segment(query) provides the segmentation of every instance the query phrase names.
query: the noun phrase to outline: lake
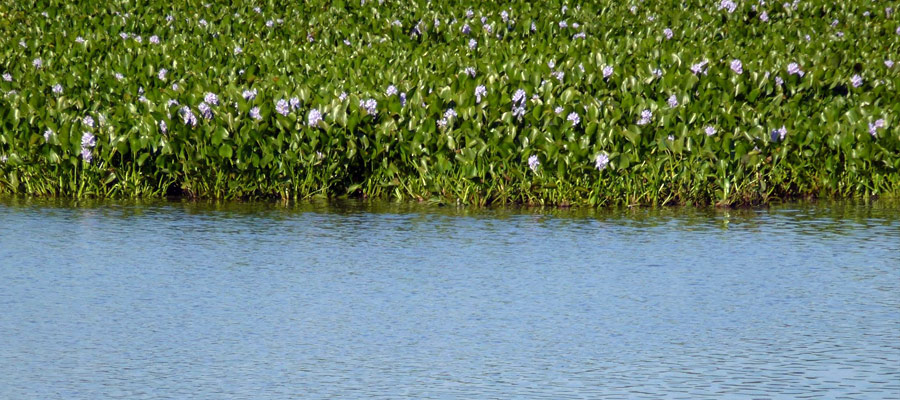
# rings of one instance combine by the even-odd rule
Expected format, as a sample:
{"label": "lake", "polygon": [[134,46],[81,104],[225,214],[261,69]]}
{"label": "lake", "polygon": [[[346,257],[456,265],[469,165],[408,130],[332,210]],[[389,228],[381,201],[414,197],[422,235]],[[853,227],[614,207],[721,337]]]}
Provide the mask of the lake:
{"label": "lake", "polygon": [[309,203],[84,202],[14,199],[0,199],[0,398],[11,399],[510,398],[673,398],[829,398],[900,399],[900,208],[896,202],[840,202],[789,204],[749,210],[686,208],[594,210],[482,209],[349,201]]}

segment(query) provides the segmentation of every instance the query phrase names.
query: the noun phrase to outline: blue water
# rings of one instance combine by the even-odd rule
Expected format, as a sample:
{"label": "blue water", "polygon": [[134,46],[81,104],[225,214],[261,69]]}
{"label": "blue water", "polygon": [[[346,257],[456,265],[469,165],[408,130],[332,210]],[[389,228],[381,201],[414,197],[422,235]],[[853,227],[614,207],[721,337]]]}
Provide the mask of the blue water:
{"label": "blue water", "polygon": [[748,398],[900,399],[900,208],[891,203],[782,205],[760,210],[673,209],[655,210],[486,210],[350,202],[294,205],[255,203],[202,204],[186,202],[74,203],[5,199],[0,208],[0,399],[126,399],[463,398]]}

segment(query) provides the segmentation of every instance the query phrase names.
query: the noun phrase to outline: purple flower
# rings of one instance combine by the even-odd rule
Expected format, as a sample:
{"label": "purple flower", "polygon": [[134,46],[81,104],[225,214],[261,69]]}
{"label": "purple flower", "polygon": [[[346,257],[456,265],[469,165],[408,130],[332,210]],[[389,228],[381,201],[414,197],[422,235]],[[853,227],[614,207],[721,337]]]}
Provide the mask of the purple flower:
{"label": "purple flower", "polygon": [[595,167],[598,171],[602,171],[603,170],[608,166],[609,162],[609,156],[605,153],[599,153],[595,158]]}
{"label": "purple flower", "polygon": [[670,108],[674,108],[679,106],[679,102],[676,95],[674,94],[672,94],[668,99],[668,101],[667,102]]}
{"label": "purple flower", "polygon": [[168,70],[165,68],[163,68],[159,70],[158,75],[158,79],[163,80],[167,79],[166,78],[166,74],[168,73]]}
{"label": "purple flower", "polygon": [[32,63],[35,68],[42,68],[43,64],[41,59],[39,58],[35,58]]}
{"label": "purple flower", "polygon": [[213,113],[209,105],[205,102],[201,102],[198,106],[198,110],[199,110],[201,115],[204,119],[211,120],[213,117]]}
{"label": "purple flower", "polygon": [[46,142],[48,142],[53,133],[54,132],[50,129],[48,128],[44,131],[43,136]]}
{"label": "purple flower", "polygon": [[885,60],[884,63],[887,68],[892,68],[894,66],[894,62],[891,60]]}
{"label": "purple flower", "polygon": [[468,47],[473,50],[477,48],[477,41],[474,39],[470,39],[468,43]]}
{"label": "purple flower", "polygon": [[282,99],[279,99],[276,103],[275,109],[277,113],[282,114],[280,115],[286,116],[290,113],[289,104],[286,100]]}
{"label": "purple flower", "polygon": [[293,97],[289,99],[289,105],[291,109],[292,110],[296,110],[300,108],[300,101],[297,97]]}
{"label": "purple flower", "polygon": [[163,134],[167,133],[167,125],[164,120],[160,120],[158,125],[160,130]]}
{"label": "purple flower", "polygon": [[318,127],[319,123],[323,120],[321,112],[317,109],[311,109],[308,115],[308,126],[313,127]]}
{"label": "purple flower", "polygon": [[242,92],[242,96],[245,100],[250,101],[255,99],[258,93],[256,89],[251,89],[253,90],[245,90]]}
{"label": "purple flower", "polygon": [[465,34],[470,34],[471,30],[471,29],[468,24],[464,24],[464,25],[462,28],[462,33]]}
{"label": "purple flower", "polygon": [[733,1],[729,0],[721,0],[721,1],[718,7],[719,10],[725,9],[728,13],[732,13],[736,10],[737,6]]}
{"label": "purple flower", "polygon": [[522,89],[518,89],[514,94],[512,98],[513,103],[524,103],[526,95],[526,92]]}
{"label": "purple flower", "polygon": [[207,92],[204,97],[204,101],[209,104],[214,105],[219,105],[219,100],[217,96],[213,93]]}
{"label": "purple flower", "polygon": [[233,51],[234,55],[238,55],[242,53],[242,48],[239,46],[235,46],[235,47]]}
{"label": "purple flower", "polygon": [[523,118],[526,111],[524,105],[521,105],[517,106],[514,104],[512,108],[512,110],[513,116],[520,120]]}
{"label": "purple flower", "polygon": [[578,125],[580,121],[580,118],[578,114],[574,112],[571,112],[567,117],[567,121],[568,121],[572,122],[573,126],[573,127]]}
{"label": "purple flower", "polygon": [[775,82],[777,86],[779,86],[783,85],[784,81],[783,80],[780,76],[776,76],[775,78]]}
{"label": "purple flower", "polygon": [[386,91],[386,96],[390,97],[398,94],[398,92],[397,88],[393,85],[389,85]]}
{"label": "purple flower", "polygon": [[555,71],[557,72],[553,72],[552,75],[557,78],[562,84],[564,77],[565,74],[561,71]]}
{"label": "purple flower", "polygon": [[149,42],[152,44],[159,44],[159,37],[156,35],[154,35],[149,38]]}
{"label": "purple flower", "polygon": [[735,59],[731,62],[730,66],[733,71],[738,74],[742,74],[742,64],[740,60],[736,59]]}
{"label": "purple flower", "polygon": [[603,78],[606,79],[613,75],[613,71],[613,67],[608,65],[607,65],[602,68],[602,70]]}
{"label": "purple flower", "polygon": [[12,79],[12,75],[7,72],[6,72],[2,74],[2,79],[7,82],[11,82],[13,78]]}
{"label": "purple flower", "polygon": [[705,127],[705,134],[708,136],[712,136],[716,134],[716,128],[710,125],[709,125]]}
{"label": "purple flower", "polygon": [[377,101],[373,99],[369,99],[365,100],[360,100],[360,107],[365,109],[368,115],[373,115],[373,116],[377,114]]}
{"label": "purple flower", "polygon": [[51,89],[54,94],[62,94],[63,90],[63,87],[59,84],[55,84]]}
{"label": "purple flower", "polygon": [[407,103],[407,94],[404,92],[403,92],[399,95],[401,103],[401,107],[405,107]]}
{"label": "purple flower", "polygon": [[81,147],[84,148],[91,148],[95,146],[96,144],[96,138],[92,133],[88,132],[83,132],[83,135],[81,141]]}
{"label": "purple flower", "polygon": [[253,107],[249,112],[249,116],[253,119],[258,121],[262,119],[259,107]]}
{"label": "purple flower", "polygon": [[564,110],[564,108],[560,106],[556,106],[558,107],[555,107],[554,112],[557,114],[561,114]]}
{"label": "purple flower", "polygon": [[[536,32],[536,26],[535,22],[532,22],[530,26],[530,31],[532,32]],[[900,28],[898,28],[898,34],[900,34]]]}
{"label": "purple flower", "polygon": [[699,63],[691,65],[691,71],[695,74],[699,75],[700,74],[707,74],[707,68],[708,60],[704,60]]}
{"label": "purple flower", "polygon": [[82,123],[90,128],[94,128],[95,125],[94,120],[91,116],[86,116],[82,119]]}
{"label": "purple flower", "polygon": [[185,124],[194,127],[197,125],[197,120],[191,110],[188,106],[185,106],[180,109],[180,113]]}
{"label": "purple flower", "polygon": [[343,102],[343,101],[347,99],[348,95],[346,92],[342,92],[339,96],[339,100]]}
{"label": "purple flower", "polygon": [[446,110],[444,114],[444,118],[448,120],[451,120],[457,117],[457,113],[456,112],[453,108],[450,108]]}
{"label": "purple flower", "polygon": [[771,133],[771,137],[772,141],[783,141],[787,135],[787,131],[785,126],[782,126],[782,127],[778,129],[774,129]]}
{"label": "purple flower", "polygon": [[665,28],[663,31],[664,34],[667,40],[672,38],[674,35],[673,31],[669,28]]}
{"label": "purple flower", "polygon": [[540,165],[540,162],[537,156],[538,155],[531,155],[528,159],[528,165],[530,169],[535,173]]}
{"label": "purple flower", "polygon": [[576,39],[584,39],[586,36],[585,32],[582,31],[582,32],[577,33],[573,35],[573,40]]}
{"label": "purple flower", "polygon": [[873,137],[877,136],[877,130],[880,129],[884,128],[886,124],[884,119],[878,119],[873,123],[869,123],[869,132]]}
{"label": "purple flower", "polygon": [[84,146],[81,150],[81,155],[84,161],[88,163],[91,163],[92,159],[92,153],[90,148],[84,148]]}
{"label": "purple flower", "polygon": [[500,15],[502,20],[504,23],[508,22],[509,16],[508,12],[505,10],[503,11],[502,11]]}
{"label": "purple flower", "polygon": [[801,77],[805,74],[804,73],[800,68],[799,64],[795,62],[788,64],[787,70],[788,74],[793,75],[795,74]]}
{"label": "purple flower", "polygon": [[646,125],[650,123],[652,119],[652,111],[649,109],[645,109],[641,112],[641,116],[640,118],[637,122],[638,125]]}
{"label": "purple flower", "polygon": [[121,39],[126,40],[131,36],[128,33],[124,32],[119,32],[121,33],[119,35]]}
{"label": "purple flower", "polygon": [[763,22],[768,22],[769,20],[769,19],[768,15],[766,11],[763,11],[760,15],[760,20]]}
{"label": "purple flower", "polygon": [[120,80],[124,79],[124,76],[120,73],[116,72],[112,75],[116,78],[114,79]]}
{"label": "purple flower", "polygon": [[559,24],[558,24],[560,28],[567,28],[568,26],[567,22],[564,20],[562,21],[560,21]]}
{"label": "purple flower", "polygon": [[863,84],[863,80],[861,76],[857,74],[851,77],[851,84],[855,87],[859,87]]}
{"label": "purple flower", "polygon": [[486,88],[484,85],[480,85],[475,88],[476,104],[479,104],[481,101],[483,96],[486,96],[487,93]]}
{"label": "purple flower", "polygon": [[476,74],[476,70],[474,68],[470,67],[467,67],[464,69],[464,73],[468,74],[471,78],[475,78]]}
{"label": "purple flower", "polygon": [[85,43],[85,39],[82,38],[84,37],[79,36],[77,38],[76,36],[75,42],[79,44],[83,44]]}

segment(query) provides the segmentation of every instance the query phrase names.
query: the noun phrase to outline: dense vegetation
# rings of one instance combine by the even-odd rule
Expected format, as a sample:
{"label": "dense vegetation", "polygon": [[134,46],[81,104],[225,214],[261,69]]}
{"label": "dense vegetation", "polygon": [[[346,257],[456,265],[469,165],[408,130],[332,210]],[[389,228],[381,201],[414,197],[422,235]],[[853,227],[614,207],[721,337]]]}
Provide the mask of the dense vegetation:
{"label": "dense vegetation", "polygon": [[522,0],[509,2],[341,1],[124,1],[0,1],[0,193],[58,196],[126,197],[176,195],[223,198],[260,197],[364,196],[483,203],[606,204],[753,203],[794,196],[867,196],[900,194],[899,73],[890,57],[900,57],[900,24],[891,2],[810,0],[792,2],[679,0],[571,2]]}

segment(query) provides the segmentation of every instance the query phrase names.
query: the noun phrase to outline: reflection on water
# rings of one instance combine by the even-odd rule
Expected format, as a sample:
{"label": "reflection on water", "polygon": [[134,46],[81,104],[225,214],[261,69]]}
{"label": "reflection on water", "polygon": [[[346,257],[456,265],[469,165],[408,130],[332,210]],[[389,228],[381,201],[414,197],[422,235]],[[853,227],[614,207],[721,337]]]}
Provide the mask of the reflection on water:
{"label": "reflection on water", "polygon": [[0,199],[0,398],[84,399],[103,398],[290,398],[306,397],[457,398],[836,398],[883,399],[900,397],[900,207],[895,203],[788,204],[760,210],[675,209],[569,210],[499,209],[491,210],[359,202],[295,204],[158,202],[83,203]]}

